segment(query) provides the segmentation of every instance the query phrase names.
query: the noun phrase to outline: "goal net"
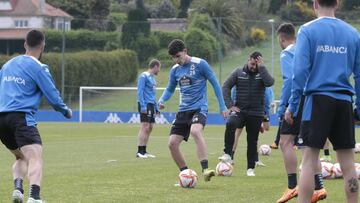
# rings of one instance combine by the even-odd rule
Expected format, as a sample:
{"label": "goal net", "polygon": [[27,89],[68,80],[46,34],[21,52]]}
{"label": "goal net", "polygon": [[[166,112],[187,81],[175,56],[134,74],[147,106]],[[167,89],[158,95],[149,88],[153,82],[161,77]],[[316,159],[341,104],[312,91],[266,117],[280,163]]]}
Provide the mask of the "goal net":
{"label": "goal net", "polygon": [[[98,122],[121,123],[138,123],[140,120],[140,115],[138,114],[137,91],[137,87],[108,87],[86,86],[81,86],[79,92],[79,122]],[[180,100],[178,87],[170,100],[166,102],[166,107],[163,112],[172,113],[177,112]],[[164,115],[169,116],[165,113],[156,118],[158,123],[169,123],[169,121],[165,121]],[[156,94],[158,100],[165,89],[164,87],[156,88]]]}

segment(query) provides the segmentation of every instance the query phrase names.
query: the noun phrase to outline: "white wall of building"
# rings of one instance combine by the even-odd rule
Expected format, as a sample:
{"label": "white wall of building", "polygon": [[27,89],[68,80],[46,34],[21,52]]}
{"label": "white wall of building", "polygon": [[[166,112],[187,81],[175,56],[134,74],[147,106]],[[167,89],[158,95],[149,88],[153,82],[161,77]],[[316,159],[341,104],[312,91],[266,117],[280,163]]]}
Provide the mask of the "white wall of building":
{"label": "white wall of building", "polygon": [[2,29],[13,28],[14,26],[14,25],[13,21],[11,17],[0,17],[0,29]]}

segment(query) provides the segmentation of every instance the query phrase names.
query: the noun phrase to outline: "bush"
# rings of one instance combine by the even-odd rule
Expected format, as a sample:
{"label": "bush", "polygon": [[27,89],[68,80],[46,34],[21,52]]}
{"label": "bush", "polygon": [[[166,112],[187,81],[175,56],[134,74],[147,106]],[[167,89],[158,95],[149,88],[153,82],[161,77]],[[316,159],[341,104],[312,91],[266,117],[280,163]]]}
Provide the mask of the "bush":
{"label": "bush", "polygon": [[[117,32],[96,32],[88,30],[76,30],[74,31],[65,32],[65,41],[66,39],[65,50],[67,52],[71,52],[89,50],[100,50],[100,51],[104,50],[108,43],[116,44],[116,47],[120,47],[120,41],[119,43],[120,34]],[[62,32],[54,30],[45,30],[46,42],[46,48],[45,46],[46,51],[56,52],[60,52],[62,48]]]}
{"label": "bush", "polygon": [[122,25],[126,22],[127,18],[127,16],[123,13],[110,13],[110,18],[117,26],[121,26]]}
{"label": "bush", "polygon": [[167,48],[169,43],[174,39],[179,39],[184,40],[184,35],[186,35],[182,32],[175,32],[159,31],[155,31],[154,30],[153,35],[158,39],[160,48]]}
{"label": "bush", "polygon": [[163,68],[171,68],[174,64],[173,60],[171,58],[168,53],[168,49],[160,49],[162,50],[158,51],[157,55],[154,57],[161,61],[162,67]]}
{"label": "bush", "polygon": [[138,54],[138,58],[140,62],[145,62],[150,56],[154,56],[157,52],[159,49],[159,43],[156,37],[152,35],[148,36],[150,37],[146,37],[143,35],[139,35],[134,43],[133,48],[137,53]]}
{"label": "bush", "polygon": [[[132,81],[136,78],[139,65],[136,54],[135,52],[128,50],[118,50],[110,52],[91,51],[87,51],[65,54],[65,95],[64,99],[68,104],[77,97],[80,86],[122,86]],[[42,62],[48,65],[51,73],[55,81],[56,85],[60,90],[61,86],[61,53],[47,53],[43,55]],[[3,64],[11,58],[7,56],[0,56],[0,64]]]}
{"label": "bush", "polygon": [[217,50],[218,48],[217,43],[215,38],[208,33],[196,28],[193,28],[189,30],[185,36],[185,42],[189,51],[189,54],[195,56],[202,58],[206,60],[211,63],[211,62],[215,62],[218,60],[217,55]]}
{"label": "bush", "polygon": [[280,15],[283,20],[292,22],[294,25],[298,25],[303,24],[303,23],[314,19],[315,18],[316,18],[315,14],[312,8],[308,7],[306,3],[298,2],[295,3],[289,6],[283,6],[280,11]]}
{"label": "bush", "polygon": [[176,9],[173,4],[170,0],[162,0],[157,7],[153,8],[151,14],[149,15],[153,18],[172,18],[176,17]]}
{"label": "bush", "polygon": [[195,14],[191,16],[191,19],[188,27],[189,29],[193,28],[197,28],[202,30],[203,31],[210,33],[212,36],[217,37],[217,31],[216,27],[213,22],[209,15],[207,14],[193,13]]}
{"label": "bush", "polygon": [[266,34],[264,30],[260,28],[252,27],[254,28],[251,28],[250,36],[252,41],[255,43],[257,43],[265,40],[266,38]]}

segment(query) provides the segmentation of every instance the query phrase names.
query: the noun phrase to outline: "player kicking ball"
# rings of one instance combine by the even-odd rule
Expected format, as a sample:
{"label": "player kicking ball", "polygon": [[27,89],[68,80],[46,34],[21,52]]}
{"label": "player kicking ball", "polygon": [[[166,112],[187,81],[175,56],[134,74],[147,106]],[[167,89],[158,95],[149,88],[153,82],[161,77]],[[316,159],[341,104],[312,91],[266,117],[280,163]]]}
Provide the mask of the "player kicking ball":
{"label": "player kicking ball", "polygon": [[227,116],[227,109],[225,105],[220,86],[216,78],[214,73],[208,63],[203,59],[189,56],[184,42],[178,39],[174,39],[168,46],[168,53],[176,64],[171,69],[169,78],[169,82],[167,87],[159,100],[159,109],[161,110],[165,108],[164,103],[170,99],[174,92],[178,83],[180,87],[180,97],[181,99],[178,112],[172,126],[168,145],[172,157],[179,168],[182,171],[188,168],[183,155],[180,150],[179,147],[183,140],[187,141],[191,133],[197,148],[197,155],[201,165],[205,181],[210,181],[211,177],[215,175],[215,171],[208,168],[208,159],[205,140],[203,136],[203,130],[206,123],[208,109],[207,100],[207,80],[211,83],[217,97],[221,114],[225,117]]}

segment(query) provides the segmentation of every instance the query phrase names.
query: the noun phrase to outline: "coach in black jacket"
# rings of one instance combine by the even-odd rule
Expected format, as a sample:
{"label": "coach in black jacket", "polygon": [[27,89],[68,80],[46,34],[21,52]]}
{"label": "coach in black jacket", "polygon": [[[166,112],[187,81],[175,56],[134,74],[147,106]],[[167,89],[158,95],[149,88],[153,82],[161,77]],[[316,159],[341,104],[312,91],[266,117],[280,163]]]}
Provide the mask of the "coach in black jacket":
{"label": "coach in black jacket", "polygon": [[[226,105],[231,111],[230,116],[226,125],[225,138],[225,148],[224,150],[225,154],[231,155],[234,142],[234,135],[233,131],[227,129],[235,129],[233,128],[241,129],[246,125],[247,139],[247,158],[248,162],[247,167],[247,176],[254,176],[255,161],[257,161],[257,145],[259,133],[261,127],[261,123],[266,120],[264,111],[265,87],[271,87],[274,83],[274,79],[268,72],[262,62],[262,55],[258,52],[253,52],[250,56],[246,65],[242,68],[237,68],[232,72],[223,85],[222,89],[224,98]],[[231,98],[231,90],[235,85],[236,91],[235,104]]]}

